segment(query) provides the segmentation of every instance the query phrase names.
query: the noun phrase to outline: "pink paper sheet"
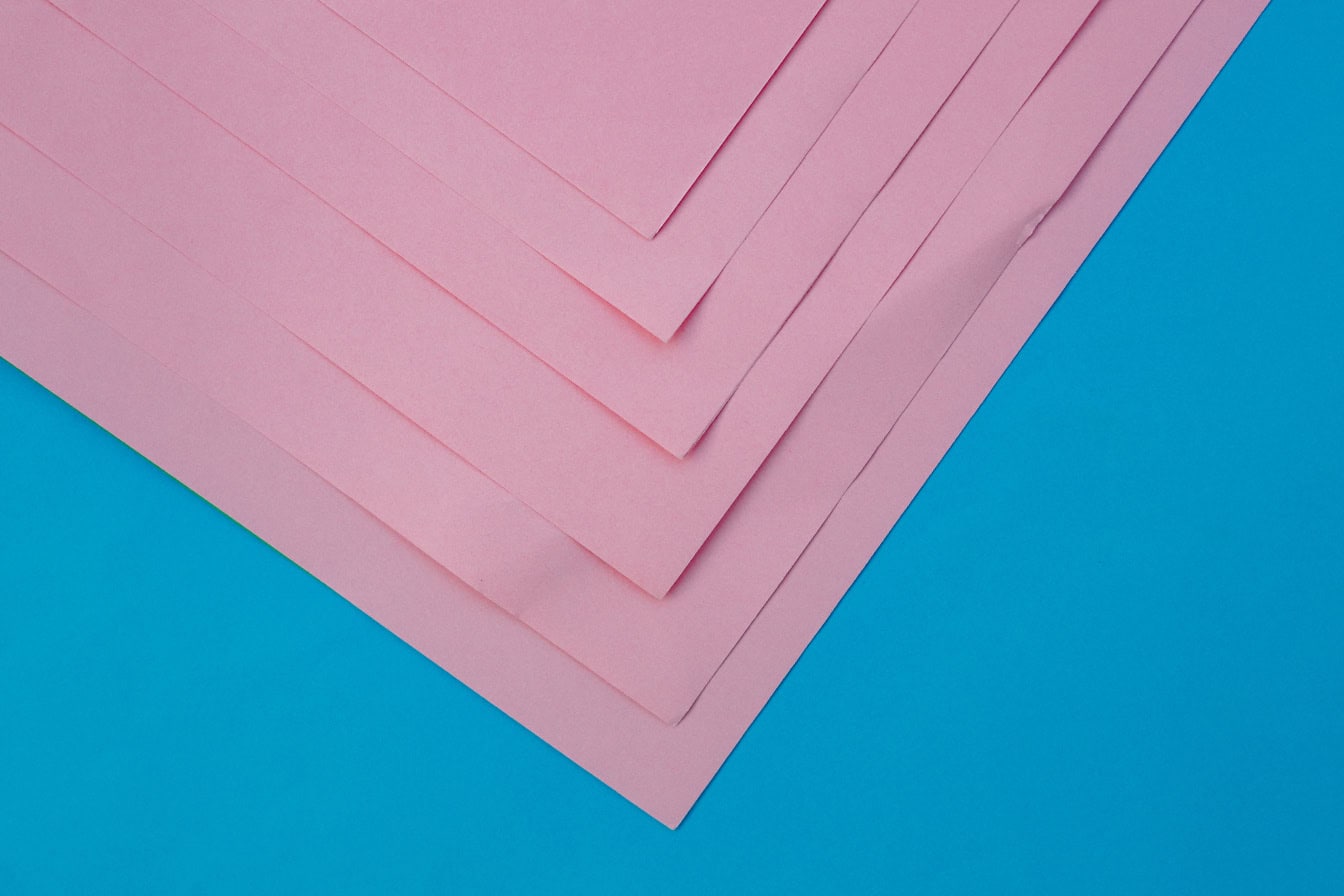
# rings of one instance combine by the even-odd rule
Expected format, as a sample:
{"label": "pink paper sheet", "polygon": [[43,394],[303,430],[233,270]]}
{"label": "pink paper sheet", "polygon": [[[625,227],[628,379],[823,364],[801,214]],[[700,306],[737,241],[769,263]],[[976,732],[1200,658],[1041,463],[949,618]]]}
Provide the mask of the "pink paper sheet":
{"label": "pink paper sheet", "polygon": [[620,3],[568,0],[538,4],[485,0],[324,0],[333,10],[382,43],[538,159],[649,237],[670,215],[821,7],[823,0],[683,0],[672,4],[651,0],[624,0]]}
{"label": "pink paper sheet", "polygon": [[[777,441],[799,404],[783,389],[760,396],[741,389],[693,458],[679,464],[584,403],[585,398],[471,315],[447,317],[456,306],[312,197],[227,138],[66,20],[43,22],[44,7],[34,8],[29,32],[4,56],[15,66],[40,74],[50,96],[3,90],[4,119],[37,145],[281,320],[538,512],[651,593],[665,594]],[[122,134],[92,151],[84,133]],[[51,40],[67,41],[60,65],[43,46]],[[1153,22],[1172,17],[1172,6],[1159,4]],[[161,164],[164,157],[180,159],[180,165]]]}
{"label": "pink paper sheet", "polygon": [[678,824],[797,656],[1044,312],[1263,7],[1261,0],[1206,0],[1072,188],[1015,259],[973,320],[682,724],[669,729],[635,708],[589,673],[479,599],[422,555],[263,438],[11,264],[0,264],[0,352],[331,584],[439,664],[666,824]]}
{"label": "pink paper sheet", "polygon": [[[433,443],[428,437],[295,342],[245,303],[231,301],[217,283],[138,229],[16,140],[0,143],[4,169],[15,184],[9,219],[23,226],[0,229],[0,246],[190,379],[444,565],[667,722],[681,718],[778,583],[954,336],[960,318],[911,344],[892,325],[957,299],[968,316],[1006,261],[997,250],[963,295],[933,287],[902,292],[903,307],[883,317],[866,356],[850,357],[839,373],[858,371],[863,377],[832,380],[785,439],[665,606],[642,600],[608,570]],[[1112,71],[1121,56],[1135,58],[1135,43],[1126,32],[1153,26],[1123,3],[1109,2],[1024,113],[1049,120],[1092,113],[1092,129],[1074,136],[1056,174],[1043,186],[1034,171],[1052,156],[1028,140],[1024,172],[1004,172],[1004,184],[1027,183],[1034,202],[1004,205],[1030,220],[1049,191],[1066,185],[1146,73],[1133,67],[1130,83],[1110,96],[1094,89],[1100,71]],[[865,370],[903,352],[914,361],[870,377]],[[1150,50],[1153,63],[1170,34]]]}
{"label": "pink paper sheet", "polygon": [[428,81],[315,0],[200,0],[215,13],[447,184],[504,224],[552,261],[663,341],[672,337],[913,6],[916,0],[829,0],[658,236],[649,241],[606,212]]}
{"label": "pink paper sheet", "polygon": [[[450,189],[439,179],[293,76],[190,0],[53,0],[64,10],[222,126],[243,140],[568,379],[665,448],[683,457],[699,439],[887,177],[916,139],[1016,0],[964,0],[919,6],[813,149],[733,262],[710,290],[694,320],[670,345],[651,339]],[[1096,0],[1025,0],[974,75],[1004,105],[1000,115],[973,118],[988,143],[1076,29]],[[924,177],[955,190],[978,159],[927,147]],[[901,211],[927,228],[932,226],[950,194]]]}

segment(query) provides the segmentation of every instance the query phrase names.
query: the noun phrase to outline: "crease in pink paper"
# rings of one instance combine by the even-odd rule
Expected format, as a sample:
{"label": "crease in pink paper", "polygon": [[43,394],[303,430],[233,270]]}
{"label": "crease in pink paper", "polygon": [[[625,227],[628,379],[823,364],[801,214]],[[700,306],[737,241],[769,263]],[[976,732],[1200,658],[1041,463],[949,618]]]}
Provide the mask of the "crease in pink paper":
{"label": "crease in pink paper", "polygon": [[[680,464],[592,407],[586,396],[521,352],[498,332],[442,294],[353,226],[235,142],[54,11],[17,3],[29,32],[0,61],[38,76],[48,94],[4,91],[4,120],[87,183],[123,207],[408,414],[447,445],[651,594],[665,595],[776,441],[801,403],[771,405],[767,415],[746,396],[731,406],[692,460]],[[54,65],[41,46],[50,41],[70,41],[76,65]],[[94,148],[79,136],[80,129],[118,137]],[[181,162],[161,165],[165,153]]]}
{"label": "crease in pink paper", "polygon": [[[529,537],[538,522],[520,506],[517,519],[489,531],[502,504],[465,470],[442,467],[454,459],[442,451],[438,462],[428,453],[434,446],[411,426],[400,435],[378,428],[401,422],[385,408],[333,411],[324,427],[306,415],[305,393],[330,395],[333,387],[311,380],[296,383],[293,370],[281,379],[295,390],[264,430],[289,450],[307,434],[309,447],[295,454],[434,557],[664,719],[680,718],[801,550],[904,405],[871,402],[871,397],[912,395],[956,332],[956,320],[913,344],[902,340],[899,315],[872,344],[868,361],[852,358],[825,392],[826,413],[811,406],[717,534],[705,555],[666,609],[631,600],[604,568],[553,532]],[[990,157],[991,182],[1013,180],[1014,169],[1057,167],[1052,179],[1027,178],[1016,203],[993,198],[954,209],[970,225],[954,229],[947,255],[964,257],[976,246],[994,247],[999,232],[1020,230],[993,221],[1028,219],[1065,186],[1145,72],[1132,33],[1159,23],[1113,2],[1034,99],[1051,114],[1035,116],[1046,123],[1091,107],[1094,122],[1053,153],[1038,144],[1059,134],[1059,128],[1027,128],[1010,152]],[[245,305],[234,316],[194,325],[195,340],[170,328],[157,339],[155,355],[177,368],[199,365],[199,354],[220,353],[210,340],[218,331],[232,334],[224,345],[248,346],[242,354],[253,364],[276,353],[259,335],[244,339]],[[97,208],[55,209],[55,189],[43,184],[40,171],[27,170],[15,179],[33,189],[31,208],[15,216],[35,221],[47,213],[53,234],[69,220],[94,221]],[[172,297],[205,295],[192,304],[208,309],[219,286],[181,262],[178,276],[160,282]],[[481,575],[482,559],[444,552],[476,547],[475,536],[486,536],[485,564],[500,562],[487,547],[506,543],[515,532],[519,556],[500,564],[513,578]],[[269,412],[252,403],[267,392],[268,382],[254,378],[234,381],[225,403],[253,421]],[[959,305],[970,315],[1015,245],[987,253],[990,262],[964,290]],[[145,271],[155,265],[110,235],[92,235],[87,242],[105,248],[116,263]],[[951,299],[933,283],[891,300],[909,314]],[[1110,114],[1095,84],[1101,71],[1123,70],[1120,55],[1130,58],[1129,80],[1111,84]],[[99,301],[97,272],[84,269],[91,282],[65,281],[65,291]],[[66,251],[66,242],[26,229],[33,253]],[[444,522],[425,509],[451,507],[463,517],[446,543]],[[909,353],[911,363],[870,376],[866,368],[894,354]],[[1153,61],[1180,22],[1173,21],[1167,34],[1148,37]],[[402,471],[392,482],[368,481],[367,469]],[[49,258],[29,263],[47,271],[79,266]],[[439,493],[454,475],[463,481],[460,494]],[[848,444],[831,445],[835,431],[856,437]],[[594,567],[582,580],[561,579],[582,572],[585,560]],[[163,311],[144,316],[152,322],[167,319]],[[228,371],[228,353],[215,363]],[[379,463],[379,453],[402,452]],[[364,437],[362,450],[349,439]]]}
{"label": "crease in pink paper", "polygon": [[[676,826],[890,525],[943,452],[1263,7],[1259,0],[1207,0],[1073,188],[1015,260],[940,368],[733,653],[693,712],[675,729],[653,722],[588,673],[473,596],[437,567],[245,425],[199,397],[68,304],[41,300],[54,295],[10,264],[0,264],[0,303],[9,326],[0,328],[0,352],[331,584],[453,674],[661,820]],[[280,513],[275,496],[287,499]]]}
{"label": "crease in pink paper", "polygon": [[[918,7],[813,148],[732,262],[708,291],[693,322],[669,345],[650,338],[477,210],[435,176],[280,67],[188,0],[89,2],[85,0],[54,0],[62,9],[108,41],[179,95],[272,161],[598,401],[678,457],[692,449],[843,238],[997,27],[1015,0],[960,0]],[[1071,31],[1093,0],[1065,0],[1033,41],[1052,46],[1060,32]],[[938,210],[918,213],[930,226]]]}

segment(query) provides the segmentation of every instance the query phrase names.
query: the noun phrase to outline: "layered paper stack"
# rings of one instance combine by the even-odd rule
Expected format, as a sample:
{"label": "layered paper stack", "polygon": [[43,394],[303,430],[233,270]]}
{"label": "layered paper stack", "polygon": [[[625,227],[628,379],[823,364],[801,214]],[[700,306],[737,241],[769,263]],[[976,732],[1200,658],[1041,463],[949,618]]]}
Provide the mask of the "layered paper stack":
{"label": "layered paper stack", "polygon": [[1261,11],[1266,0],[710,0],[683,3],[489,0],[0,0],[0,353],[301,565],[459,679],[665,824],[678,824]]}

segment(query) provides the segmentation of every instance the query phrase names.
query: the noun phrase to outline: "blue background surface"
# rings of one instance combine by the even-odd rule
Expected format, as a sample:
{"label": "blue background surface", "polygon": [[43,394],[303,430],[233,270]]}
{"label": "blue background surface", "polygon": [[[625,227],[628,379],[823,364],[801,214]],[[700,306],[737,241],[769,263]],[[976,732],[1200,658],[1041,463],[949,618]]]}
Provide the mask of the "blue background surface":
{"label": "blue background surface", "polygon": [[1341,223],[1341,11],[1338,3],[1275,2],[678,832],[664,830],[205,503],[10,367],[0,364],[0,893],[575,891],[595,893],[837,890],[1050,892],[1344,892],[1344,373]]}

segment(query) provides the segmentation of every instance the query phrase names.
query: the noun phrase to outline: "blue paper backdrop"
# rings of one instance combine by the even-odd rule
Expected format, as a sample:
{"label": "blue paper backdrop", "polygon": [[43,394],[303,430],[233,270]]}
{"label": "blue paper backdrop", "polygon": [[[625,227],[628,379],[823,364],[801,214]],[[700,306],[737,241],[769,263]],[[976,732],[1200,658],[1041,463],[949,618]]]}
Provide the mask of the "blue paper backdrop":
{"label": "blue paper backdrop", "polygon": [[251,536],[9,366],[0,365],[0,893],[576,891],[594,893],[838,890],[1048,892],[1344,892],[1344,375],[1341,224],[1341,12],[1337,3],[1277,0],[679,831],[661,828]]}

